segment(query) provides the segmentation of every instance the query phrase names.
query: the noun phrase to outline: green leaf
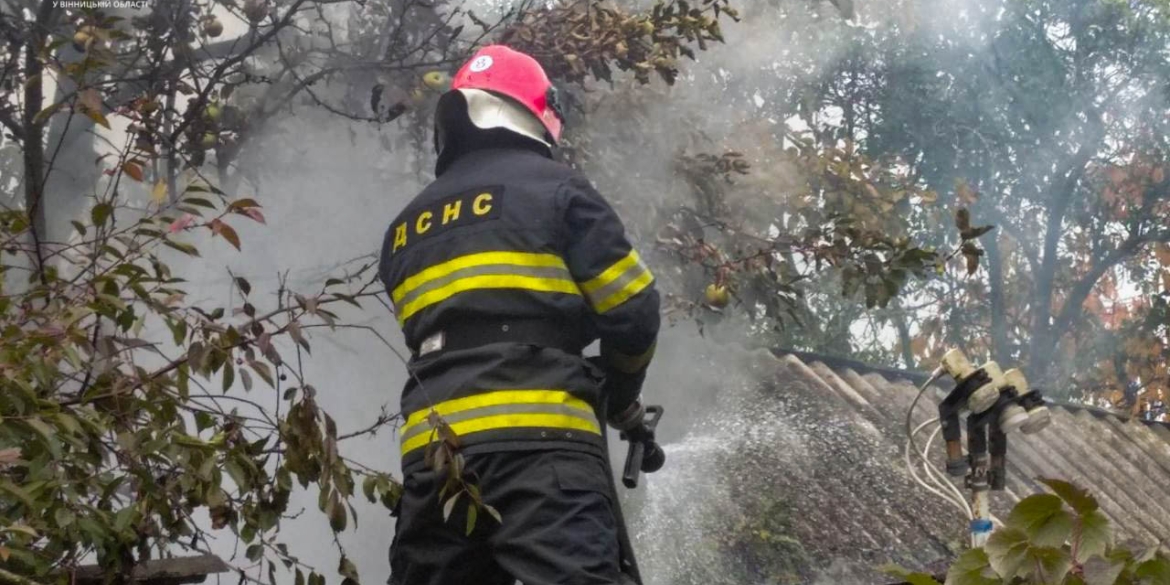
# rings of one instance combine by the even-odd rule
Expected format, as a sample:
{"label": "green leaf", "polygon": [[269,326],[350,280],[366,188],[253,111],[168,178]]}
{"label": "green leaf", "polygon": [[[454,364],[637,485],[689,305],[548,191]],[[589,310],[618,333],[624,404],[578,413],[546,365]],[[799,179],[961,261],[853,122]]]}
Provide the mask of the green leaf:
{"label": "green leaf", "polygon": [[0,529],[0,532],[14,532],[24,534],[33,538],[37,538],[39,535],[36,530],[26,525],[17,523],[18,524],[13,524]]}
{"label": "green leaf", "polygon": [[1068,551],[1053,547],[1031,547],[1027,553],[1027,571],[1023,574],[1031,577],[1031,582],[1037,585],[1060,585],[1072,568],[1072,560]]}
{"label": "green leaf", "polygon": [[33,118],[33,124],[41,124],[59,110],[65,104],[61,103],[55,103],[39,111]]}
{"label": "green leaf", "polygon": [[1059,497],[1075,511],[1079,514],[1083,515],[1095,511],[1099,509],[1099,504],[1095,498],[1085,490],[1082,489],[1069,482],[1055,479],[1039,479],[1040,482],[1046,485]]}
{"label": "green leaf", "polygon": [[983,549],[971,549],[959,556],[949,569],[946,578],[945,585],[1003,585],[1002,580],[988,576],[991,571],[987,554]]}
{"label": "green leaf", "polygon": [[459,498],[462,492],[459,492],[447,500],[444,505],[443,512],[443,517],[445,522],[448,521],[450,516],[453,511],[455,504]]}
{"label": "green leaf", "polygon": [[214,418],[210,413],[202,411],[198,411],[194,415],[197,430],[200,431],[210,428],[215,424]]}
{"label": "green leaf", "polygon": [[260,376],[270,387],[275,388],[275,385],[271,370],[266,364],[251,359],[248,364],[256,374]]}
{"label": "green leaf", "polygon": [[236,459],[232,458],[225,461],[224,467],[235,484],[239,487],[241,491],[248,491],[252,488],[250,477],[242,466]]}
{"label": "green leaf", "polygon": [[1144,583],[1151,585],[1159,585],[1170,583],[1170,557],[1163,554],[1159,554],[1154,558],[1146,561],[1137,566],[1134,573],[1135,578],[1144,580]]}
{"label": "green leaf", "polygon": [[195,246],[188,244],[174,241],[170,239],[166,239],[162,242],[166,246],[179,251],[189,256],[196,257],[200,256],[198,250]]}
{"label": "green leaf", "polygon": [[226,393],[230,390],[234,383],[235,377],[235,370],[231,362],[227,360],[224,367],[222,388],[224,393]]}
{"label": "green leaf", "polygon": [[189,388],[190,368],[188,364],[184,363],[177,366],[176,384],[176,388],[181,399],[185,401],[189,398]]}
{"label": "green leaf", "polygon": [[296,321],[292,321],[287,325],[287,330],[291,338],[307,352],[311,354],[311,347],[303,335],[300,325]]}
{"label": "green leaf", "polygon": [[346,528],[348,519],[345,508],[340,502],[336,491],[331,495],[329,514],[330,527],[335,532],[343,532]]}
{"label": "green leaf", "polygon": [[194,205],[200,207],[208,208],[212,209],[216,209],[216,205],[206,199],[202,198],[194,197],[186,197],[182,199],[185,204]]}
{"label": "green leaf", "polygon": [[935,580],[933,576],[923,573],[912,573],[907,575],[903,578],[905,582],[911,585],[940,585],[937,580]]}
{"label": "green leaf", "polygon": [[43,442],[54,458],[59,459],[62,454],[60,443],[55,436],[56,431],[42,420],[38,418],[29,418],[23,422],[33,430],[37,434],[40,436]]}
{"label": "green leaf", "polygon": [[387,510],[394,511],[400,499],[402,492],[402,486],[396,482],[383,491],[380,501]]}
{"label": "green leaf", "polygon": [[1070,513],[1063,509],[1063,502],[1058,496],[1047,494],[1037,494],[1020,501],[1012,511],[1007,521],[1007,526],[1018,528],[1026,532],[1034,545],[1053,547],[1063,545],[1071,535],[1073,519]]}
{"label": "green leaf", "polygon": [[181,346],[186,338],[187,330],[187,322],[183,319],[168,319],[167,323],[172,333],[175,344]]}
{"label": "green leaf", "polygon": [[96,123],[110,130],[111,127],[106,117],[99,111],[88,108],[81,108],[84,114]]}
{"label": "green leaf", "polygon": [[72,511],[67,508],[62,507],[57,509],[55,512],[54,517],[58,527],[63,528],[67,527],[74,521],[75,517]]}
{"label": "green leaf", "polygon": [[305,585],[305,577],[301,569],[295,569],[295,576],[294,585]]}
{"label": "green leaf", "polygon": [[1027,551],[1029,547],[1028,535],[1023,531],[1017,528],[1004,527],[992,533],[984,547],[991,567],[1002,578],[1009,581],[1018,575],[1023,565],[1027,560]]}
{"label": "green leaf", "polygon": [[1077,560],[1081,561],[1099,555],[1104,555],[1107,549],[1111,547],[1113,542],[1113,533],[1107,517],[1099,510],[1094,510],[1083,515],[1078,521],[1077,537],[1074,543],[1074,547],[1077,552]]}
{"label": "green leaf", "polygon": [[342,576],[352,579],[356,581],[359,579],[356,566],[348,557],[343,555],[340,561],[338,571]]}
{"label": "green leaf", "polygon": [[260,559],[263,554],[263,544],[251,544],[246,550],[246,558],[251,561],[256,561]]}
{"label": "green leaf", "polygon": [[111,216],[113,209],[111,205],[103,202],[96,205],[91,209],[91,220],[94,225],[99,227],[105,224],[106,220]]}
{"label": "green leaf", "polygon": [[374,503],[376,500],[376,495],[375,490],[377,483],[377,477],[370,475],[364,479],[362,489],[363,487],[363,492],[369,502]]}
{"label": "green leaf", "polygon": [[292,488],[292,480],[291,475],[287,467],[280,467],[276,472],[275,476],[276,478],[276,483],[278,490],[290,492]]}
{"label": "green leaf", "polygon": [[54,417],[54,419],[57,423],[67,434],[80,435],[84,432],[76,417],[75,417],[63,412],[59,412]]}
{"label": "green leaf", "polygon": [[134,506],[128,506],[118,511],[115,515],[113,527],[115,531],[120,533],[126,531],[130,526],[135,518],[138,514]]}
{"label": "green leaf", "polygon": [[465,535],[470,536],[475,528],[478,508],[473,505],[469,505],[467,515]]}

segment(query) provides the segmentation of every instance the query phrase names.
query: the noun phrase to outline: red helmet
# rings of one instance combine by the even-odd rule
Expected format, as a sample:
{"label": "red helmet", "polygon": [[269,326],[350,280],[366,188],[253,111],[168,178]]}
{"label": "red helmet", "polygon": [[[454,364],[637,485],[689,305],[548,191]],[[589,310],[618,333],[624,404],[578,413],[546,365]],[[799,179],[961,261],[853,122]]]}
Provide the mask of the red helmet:
{"label": "red helmet", "polygon": [[[480,90],[511,99],[522,106],[538,120],[554,143],[559,142],[562,130],[562,117],[556,97],[556,91],[540,64],[530,56],[502,45],[491,45],[482,48],[458,71],[452,80],[451,90]],[[493,124],[497,127],[513,129],[507,120]]]}

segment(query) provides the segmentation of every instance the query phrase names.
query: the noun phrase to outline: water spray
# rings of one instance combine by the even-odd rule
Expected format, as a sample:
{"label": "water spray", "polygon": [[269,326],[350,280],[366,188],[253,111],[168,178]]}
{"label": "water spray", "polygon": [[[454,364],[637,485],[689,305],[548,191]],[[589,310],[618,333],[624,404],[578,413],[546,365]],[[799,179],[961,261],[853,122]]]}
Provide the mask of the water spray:
{"label": "water spray", "polygon": [[[939,367],[921,388],[907,416],[906,462],[913,478],[930,492],[957,507],[968,516],[972,548],[986,544],[995,523],[989,505],[990,491],[1004,491],[1006,484],[1006,466],[1009,435],[1018,431],[1027,434],[1039,432],[1051,422],[1051,415],[1040,392],[1030,388],[1022,371],[1013,368],[1004,373],[996,362],[989,361],[976,369],[959,349],[952,349],[945,354]],[[930,385],[945,374],[955,380],[955,386],[938,406],[938,417],[911,429],[913,410]],[[972,493],[969,504],[955,483],[932,467],[927,458],[931,445],[940,432],[945,443],[947,476],[964,479],[964,485]],[[935,422],[941,426],[930,436],[924,449],[919,451],[914,436]],[[928,482],[919,476],[910,458],[911,451],[920,458]],[[964,414],[966,418],[967,443],[965,454],[962,439]]]}

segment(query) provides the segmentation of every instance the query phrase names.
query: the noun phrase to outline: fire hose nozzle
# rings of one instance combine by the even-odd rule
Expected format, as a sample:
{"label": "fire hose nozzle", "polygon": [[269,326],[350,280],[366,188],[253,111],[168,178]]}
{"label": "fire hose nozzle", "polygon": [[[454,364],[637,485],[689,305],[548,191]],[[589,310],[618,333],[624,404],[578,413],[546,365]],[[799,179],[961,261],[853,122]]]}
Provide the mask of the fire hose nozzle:
{"label": "fire hose nozzle", "polygon": [[629,442],[629,448],[623,472],[622,483],[631,490],[637,486],[640,473],[652,473],[658,471],[665,464],[665,453],[655,440],[654,434],[658,423],[663,413],[661,405],[645,406],[645,418],[638,427],[622,433],[621,437]]}
{"label": "fire hose nozzle", "polygon": [[663,449],[655,442],[650,442],[646,444],[646,448],[641,469],[642,473],[653,473],[661,469],[664,465],[666,457]]}

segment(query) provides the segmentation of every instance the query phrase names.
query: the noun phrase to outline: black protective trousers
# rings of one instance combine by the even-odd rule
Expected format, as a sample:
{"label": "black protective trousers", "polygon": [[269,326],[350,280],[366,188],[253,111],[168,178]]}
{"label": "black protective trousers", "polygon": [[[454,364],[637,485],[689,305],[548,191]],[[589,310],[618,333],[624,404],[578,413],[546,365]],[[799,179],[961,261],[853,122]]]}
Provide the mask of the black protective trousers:
{"label": "black protective trousers", "polygon": [[404,478],[404,492],[399,504],[395,537],[390,551],[391,585],[511,585],[518,580],[525,585],[618,585],[628,582],[619,570],[619,536],[609,472],[603,459],[595,454],[564,450],[543,450],[487,453],[466,456],[466,469],[479,484],[485,502],[499,510],[502,522],[481,511],[470,537],[466,533],[467,498],[461,497],[448,520],[444,521],[439,493],[444,476],[430,470],[412,472]]}

